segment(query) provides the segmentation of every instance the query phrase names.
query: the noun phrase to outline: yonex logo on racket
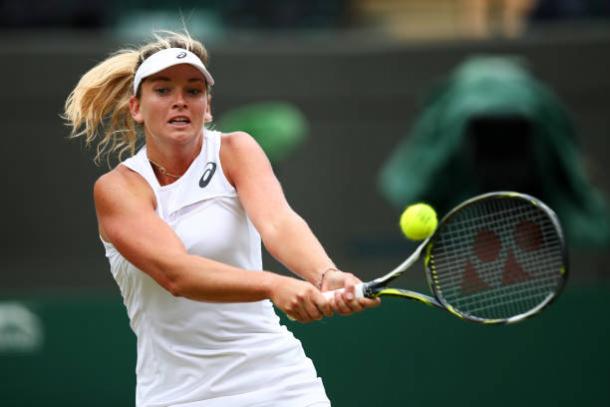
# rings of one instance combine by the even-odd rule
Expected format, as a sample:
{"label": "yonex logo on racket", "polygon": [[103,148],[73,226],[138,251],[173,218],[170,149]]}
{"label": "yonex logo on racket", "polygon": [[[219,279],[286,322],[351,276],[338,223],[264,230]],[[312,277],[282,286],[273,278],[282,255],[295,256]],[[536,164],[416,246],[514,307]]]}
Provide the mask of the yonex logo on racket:
{"label": "yonex logo on racket", "polygon": [[209,183],[216,170],[217,165],[213,162],[208,162],[205,167],[205,169],[199,181],[199,185],[201,188],[205,188]]}
{"label": "yonex logo on racket", "polygon": [[179,52],[176,56],[177,59],[182,59],[186,57],[187,55],[187,53],[183,51],[181,52]]}
{"label": "yonex logo on racket", "polygon": [[[497,233],[488,225],[478,230],[474,239],[472,248],[474,256],[470,256],[466,263],[462,283],[462,294],[471,294],[482,291],[524,282],[532,277],[526,268],[531,261],[531,256],[536,256],[538,251],[543,248],[544,238],[541,226],[533,220],[521,220],[515,225],[500,227]],[[489,273],[488,271],[501,267],[502,273]],[[493,262],[500,262],[494,266]]]}

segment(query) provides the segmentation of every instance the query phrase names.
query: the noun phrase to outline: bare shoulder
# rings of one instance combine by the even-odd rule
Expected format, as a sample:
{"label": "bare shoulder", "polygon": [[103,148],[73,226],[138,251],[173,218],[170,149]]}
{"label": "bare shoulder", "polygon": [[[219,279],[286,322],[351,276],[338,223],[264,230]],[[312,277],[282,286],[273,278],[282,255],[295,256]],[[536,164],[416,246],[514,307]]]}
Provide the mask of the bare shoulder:
{"label": "bare shoulder", "polygon": [[245,132],[241,131],[235,131],[237,132],[225,133],[222,134],[222,149],[226,148],[227,151],[237,153],[242,152],[249,149],[260,149],[260,147],[254,138],[249,134]]}
{"label": "bare shoulder", "polygon": [[228,133],[222,135],[222,141],[220,155],[225,175],[233,185],[236,178],[238,178],[240,173],[249,172],[270,168],[270,165],[266,156],[262,149],[254,138],[248,133],[240,131]]}
{"label": "bare shoulder", "polygon": [[113,206],[138,203],[142,204],[151,203],[154,205],[154,195],[148,184],[142,176],[122,165],[118,165],[117,167],[98,178],[94,185],[94,199],[97,207],[100,209],[109,205]]}

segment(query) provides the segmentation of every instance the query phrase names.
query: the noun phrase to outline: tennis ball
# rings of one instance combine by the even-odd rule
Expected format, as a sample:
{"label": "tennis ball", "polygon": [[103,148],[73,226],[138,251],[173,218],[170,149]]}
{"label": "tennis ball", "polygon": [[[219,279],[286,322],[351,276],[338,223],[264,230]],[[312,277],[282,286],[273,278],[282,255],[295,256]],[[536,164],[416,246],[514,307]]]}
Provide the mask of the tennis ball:
{"label": "tennis ball", "polygon": [[436,212],[432,207],[424,203],[418,203],[409,206],[405,209],[400,218],[400,226],[402,231],[407,238],[411,240],[422,240],[432,235],[436,228],[438,223]]}

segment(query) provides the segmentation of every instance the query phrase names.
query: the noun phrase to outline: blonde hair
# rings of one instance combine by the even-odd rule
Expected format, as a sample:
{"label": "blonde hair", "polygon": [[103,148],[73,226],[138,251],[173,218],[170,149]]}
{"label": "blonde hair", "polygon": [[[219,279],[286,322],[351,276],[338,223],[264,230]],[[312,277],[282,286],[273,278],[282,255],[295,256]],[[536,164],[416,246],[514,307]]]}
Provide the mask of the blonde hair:
{"label": "blonde hair", "polygon": [[[132,89],[134,76],[137,69],[144,60],[156,52],[169,48],[183,48],[195,53],[206,66],[208,62],[208,53],[202,43],[190,37],[188,33],[181,34],[169,31],[154,34],[155,41],[136,49],[123,49],[116,52],[84,74],[65,102],[63,117],[72,128],[70,138],[83,137],[87,146],[96,145],[96,153],[94,161],[98,165],[104,157],[110,167],[110,158],[116,156],[120,161],[125,153],[135,154],[138,141],[138,128],[130,113],[129,100],[133,93]],[[140,95],[139,88],[136,95]]]}

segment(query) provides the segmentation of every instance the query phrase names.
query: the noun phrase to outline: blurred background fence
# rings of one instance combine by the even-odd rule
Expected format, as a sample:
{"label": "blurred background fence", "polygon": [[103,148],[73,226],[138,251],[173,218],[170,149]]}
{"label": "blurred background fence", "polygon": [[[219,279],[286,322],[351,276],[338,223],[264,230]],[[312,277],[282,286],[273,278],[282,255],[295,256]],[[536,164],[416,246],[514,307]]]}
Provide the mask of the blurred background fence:
{"label": "blurred background fence", "polygon": [[[472,56],[514,57],[558,99],[574,132],[569,142],[588,191],[599,201],[598,224],[603,230],[610,186],[607,156],[610,151],[610,42],[609,5],[607,1],[274,1],[178,2],[169,6],[161,1],[93,2],[32,1],[0,2],[0,69],[5,95],[0,111],[4,153],[0,165],[4,186],[0,208],[3,214],[0,265],[0,406],[63,405],[134,405],[135,341],[97,236],[91,193],[92,182],[107,169],[95,167],[81,143],[67,141],[68,130],[59,118],[66,95],[86,70],[123,44],[138,42],[154,28],[179,29],[184,23],[209,46],[214,79],[213,113],[218,127],[236,124],[236,108],[275,106],[256,113],[267,121],[252,128],[287,134],[289,150],[273,163],[290,203],[309,223],[338,265],[367,279],[391,268],[414,248],[400,237],[396,222],[401,208],[389,202],[379,188],[381,172],[396,148],[416,134],[416,124],[451,73]],[[386,301],[382,307],[352,318],[337,318],[304,326],[291,325],[317,366],[336,406],[382,405],[507,405],[534,403],[541,405],[607,405],[610,401],[610,334],[606,315],[610,309],[610,256],[606,241],[571,238],[571,275],[565,294],[546,313],[519,326],[492,329],[470,325],[420,306]],[[386,391],[368,399],[356,390],[387,382]],[[371,363],[371,349],[390,349],[387,343],[402,346]],[[377,328],[374,334],[361,335],[359,324]],[[267,256],[265,268],[286,272]],[[421,276],[413,270],[410,284],[422,286]],[[588,204],[574,199],[575,207]]]}

